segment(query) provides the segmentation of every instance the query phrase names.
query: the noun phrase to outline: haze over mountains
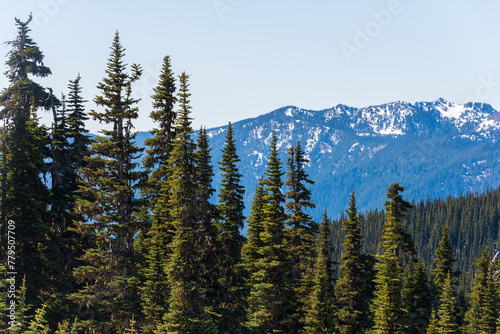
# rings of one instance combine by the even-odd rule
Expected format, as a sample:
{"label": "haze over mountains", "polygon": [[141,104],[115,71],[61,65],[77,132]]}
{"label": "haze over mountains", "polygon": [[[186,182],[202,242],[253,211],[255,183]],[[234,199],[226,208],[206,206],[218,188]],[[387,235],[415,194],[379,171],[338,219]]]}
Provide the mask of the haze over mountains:
{"label": "haze over mountains", "polygon": [[[355,190],[360,211],[383,207],[387,188],[391,183],[400,182],[406,189],[403,195],[408,200],[453,196],[468,192],[482,191],[500,185],[500,113],[488,104],[482,103],[455,104],[442,99],[434,101],[417,103],[395,102],[358,109],[341,104],[329,109],[314,111],[291,106],[284,107],[258,117],[237,122],[233,124],[239,157],[243,160],[239,165],[246,191],[245,198],[247,213],[250,207],[255,185],[265,169],[273,128],[279,137],[279,147],[284,171],[286,167],[286,149],[300,141],[310,161],[307,171],[316,183],[311,189],[318,209],[313,213],[316,219],[327,209],[330,217],[337,217],[346,208],[350,191]],[[226,125],[208,130],[214,164],[222,159],[220,151],[224,144]],[[217,174],[213,185],[218,185],[220,180]],[[147,134],[143,132],[139,138],[143,139]]]}

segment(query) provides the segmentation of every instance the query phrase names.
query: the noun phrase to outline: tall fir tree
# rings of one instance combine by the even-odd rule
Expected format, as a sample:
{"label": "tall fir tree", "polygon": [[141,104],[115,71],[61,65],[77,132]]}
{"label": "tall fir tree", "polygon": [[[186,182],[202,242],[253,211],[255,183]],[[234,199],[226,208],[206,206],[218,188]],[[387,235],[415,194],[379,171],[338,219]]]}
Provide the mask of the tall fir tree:
{"label": "tall fir tree", "polygon": [[384,254],[380,256],[380,261],[375,280],[376,285],[374,303],[374,329],[376,334],[391,334],[400,332],[405,321],[405,310],[403,305],[401,292],[402,288],[405,258],[410,254],[416,253],[410,236],[403,230],[403,223],[407,210],[411,208],[411,204],[403,199],[400,193],[405,188],[396,183],[389,187],[387,193],[388,201],[385,202],[386,212],[382,245],[385,249]]}
{"label": "tall fir tree", "polygon": [[[257,183],[253,198],[250,215],[247,221],[248,228],[247,230],[248,242],[242,246],[242,255],[246,268],[251,276],[258,271],[256,264],[261,257],[259,251],[264,246],[261,235],[263,232],[263,218],[264,196],[265,192],[264,187],[264,181],[262,176]],[[250,280],[250,286],[251,284],[251,278]]]}
{"label": "tall fir tree", "polygon": [[176,113],[174,107],[176,100],[175,93],[176,89],[175,84],[175,77],[171,67],[171,63],[170,56],[165,56],[163,60],[163,64],[159,79],[158,85],[154,88],[153,101],[153,110],[149,117],[155,122],[157,127],[150,131],[152,137],[145,139],[146,151],[146,155],[143,161],[143,166],[150,170],[150,176],[144,191],[150,198],[152,207],[154,206],[156,199],[159,195],[161,187],[161,183],[167,179],[167,166],[170,153],[172,149],[172,143],[176,136],[176,129],[174,125],[176,117]]}
{"label": "tall fir tree", "polygon": [[143,186],[142,191],[148,199],[148,207],[152,213],[152,217],[146,220],[137,239],[138,250],[145,255],[144,267],[141,271],[144,277],[144,281],[141,286],[141,297],[145,319],[142,329],[145,333],[151,333],[160,323],[168,308],[169,288],[168,279],[164,268],[169,252],[169,245],[172,240],[174,232],[168,213],[169,192],[167,183],[168,177],[168,162],[176,135],[176,129],[175,125],[176,113],[173,107],[176,101],[175,92],[175,78],[171,68],[170,56],[165,56],[158,84],[154,89],[153,100],[153,110],[150,115],[151,119],[156,123],[156,127],[150,132],[152,137],[146,139],[146,155],[143,160],[143,166],[148,169],[149,177]]}
{"label": "tall fir tree", "polygon": [[251,271],[251,291],[248,299],[249,305],[249,327],[262,332],[285,333],[290,332],[294,322],[295,304],[293,288],[290,281],[289,275],[291,264],[285,241],[285,222],[287,218],[283,206],[285,200],[282,190],[283,183],[281,179],[284,174],[281,170],[281,162],[278,157],[276,132],[273,132],[271,143],[271,152],[264,175],[263,185],[264,191],[262,210],[262,230],[259,236],[263,246],[257,250],[259,259],[254,263],[256,271]]}
{"label": "tall fir tree", "polygon": [[436,268],[432,270],[432,274],[434,278],[433,282],[436,298],[440,298],[439,297],[442,291],[444,281],[448,276],[448,274],[451,274],[452,279],[455,279],[459,274],[453,271],[453,263],[456,261],[453,256],[451,243],[449,239],[448,225],[444,225],[443,234],[438,247],[435,252],[435,260]]}
{"label": "tall fir tree", "polygon": [[222,150],[222,160],[218,163],[222,178],[218,195],[218,222],[217,226],[219,238],[218,242],[219,272],[218,279],[223,288],[220,298],[220,305],[223,315],[221,319],[219,329],[219,333],[244,333],[246,318],[246,301],[249,291],[246,281],[248,274],[242,259],[242,250],[246,238],[241,234],[241,230],[244,226],[244,217],[243,213],[244,207],[243,196],[245,191],[241,183],[242,175],[239,171],[237,164],[241,161],[237,153],[232,124],[228,123],[224,146]]}
{"label": "tall fir tree", "polygon": [[171,252],[166,263],[166,271],[170,285],[169,308],[163,318],[163,322],[158,328],[158,333],[217,333],[217,326],[210,314],[210,310],[205,308],[206,304],[207,293],[204,278],[200,237],[202,230],[200,223],[204,216],[200,208],[200,186],[195,158],[196,145],[191,138],[193,131],[191,126],[188,76],[183,72],[179,78],[178,109],[176,124],[177,135],[174,141],[168,165],[168,182],[161,186],[168,189],[168,205],[169,215],[175,232],[170,246]]}
{"label": "tall fir tree", "polygon": [[414,334],[423,333],[430,322],[432,306],[432,291],[427,272],[423,262],[418,259],[415,261],[409,261],[405,270],[402,288],[402,300],[405,307],[406,315],[406,319],[402,332]]}
{"label": "tall fir tree", "polygon": [[212,186],[212,182],[214,174],[211,159],[210,149],[206,129],[202,127],[199,131],[196,145],[197,149],[194,156],[196,172],[198,209],[200,210],[200,232],[199,237],[201,273],[201,285],[204,292],[204,299],[203,303],[205,311],[211,318],[211,322],[220,326],[225,326],[222,322],[221,297],[225,290],[218,280],[220,268],[220,257],[218,253],[220,249],[217,225],[216,226],[217,212],[217,206],[209,202],[215,191]]}
{"label": "tall fir tree", "polygon": [[15,270],[7,268],[11,271],[15,271],[20,275],[26,275],[28,289],[26,293],[27,302],[37,307],[41,305],[41,299],[52,296],[55,288],[54,276],[59,269],[53,255],[54,246],[52,238],[53,232],[47,212],[50,204],[49,191],[43,179],[48,171],[44,160],[49,156],[47,135],[46,129],[38,123],[37,110],[41,107],[46,107],[48,95],[44,88],[32,78],[42,78],[51,74],[50,69],[44,65],[44,56],[35,41],[29,36],[30,30],[29,25],[32,19],[32,15],[24,22],[16,18],[17,34],[14,40],[6,42],[10,49],[7,55],[5,75],[9,81],[9,87],[3,90],[0,96],[0,102],[3,108],[0,115],[3,119],[2,140],[2,153],[0,220],[0,232],[2,239],[0,256],[3,261],[7,260],[6,243],[7,221],[14,221],[16,225],[16,254],[23,254],[15,260]]}
{"label": "tall fir tree", "polygon": [[89,118],[86,114],[84,105],[86,101],[81,97],[80,74],[74,80],[69,82],[68,87],[69,91],[68,100],[63,94],[60,107],[54,106],[57,118],[54,122],[51,140],[51,160],[49,168],[52,182],[51,191],[51,208],[50,212],[52,224],[54,242],[57,246],[56,252],[58,257],[60,282],[57,286],[57,294],[54,299],[47,304],[47,318],[51,324],[58,323],[70,314],[74,313],[73,306],[64,296],[77,290],[77,284],[73,276],[73,269],[79,265],[78,261],[87,245],[81,235],[76,232],[74,222],[83,218],[75,213],[79,182],[78,177],[78,171],[85,165],[84,158],[89,155],[88,150],[91,140],[85,127],[85,121]]}
{"label": "tall fir tree", "polygon": [[298,312],[295,320],[294,331],[300,331],[303,326],[305,310],[304,306],[310,292],[310,284],[311,278],[307,276],[313,271],[315,254],[314,236],[317,231],[317,224],[312,221],[312,217],[306,211],[315,207],[312,198],[311,192],[306,186],[313,185],[314,181],[310,180],[304,168],[308,160],[305,156],[299,141],[296,146],[292,146],[288,151],[289,155],[287,162],[288,172],[285,184],[289,190],[286,193],[288,217],[286,235],[292,267],[291,278],[298,304],[296,308]]}
{"label": "tall fir tree", "polygon": [[348,219],[343,221],[342,229],[345,233],[345,239],[342,247],[341,264],[339,270],[339,278],[335,287],[337,295],[338,309],[338,328],[340,333],[345,334],[349,334],[362,333],[371,327],[371,322],[370,303],[373,296],[374,287],[373,283],[375,258],[368,254],[362,252],[362,242],[361,219],[358,212],[354,191],[353,191],[350,198],[349,207],[346,211]]}
{"label": "tall fir tree", "polygon": [[330,238],[330,224],[325,211],[319,230],[318,243],[317,247],[318,249],[314,269],[314,274],[313,285],[306,312],[305,321],[304,333],[313,334],[327,334],[336,333],[337,326],[336,311],[336,304],[334,286],[334,271],[332,257],[333,249]]}
{"label": "tall fir tree", "polygon": [[472,290],[469,296],[469,308],[465,315],[465,320],[464,331],[468,333],[494,333],[496,329],[496,322],[499,315],[498,310],[498,299],[497,284],[494,280],[492,270],[491,259],[483,248],[482,257],[477,260],[474,280]]}
{"label": "tall fir tree", "polygon": [[10,270],[26,276],[28,290],[26,296],[28,303],[36,307],[40,306],[42,301],[38,299],[53,297],[55,286],[53,279],[57,272],[55,253],[54,255],[55,246],[53,242],[53,230],[50,225],[47,211],[50,198],[48,189],[40,176],[48,172],[44,160],[46,156],[47,132],[38,123],[34,107],[27,113],[21,109],[14,114],[12,121],[12,127],[7,137],[8,152],[7,159],[7,190],[5,206],[8,219],[15,222],[16,246],[16,254],[23,254],[15,260],[15,268],[7,268]]}
{"label": "tall fir tree", "polygon": [[440,303],[438,311],[438,320],[436,325],[437,333],[442,334],[456,334],[460,333],[457,318],[457,311],[456,306],[457,302],[455,292],[453,280],[449,273],[448,276],[443,283],[443,288],[442,293],[440,299]]}
{"label": "tall fir tree", "polygon": [[122,331],[129,326],[131,313],[138,308],[136,283],[137,283],[136,261],[134,249],[134,240],[140,226],[139,217],[143,202],[136,194],[139,189],[139,181],[144,177],[144,173],[136,170],[138,165],[135,161],[142,151],[135,145],[135,138],[137,133],[133,131],[133,120],[138,117],[137,100],[132,97],[132,83],[140,78],[141,70],[135,63],[127,74],[127,66],[124,62],[125,50],[120,42],[119,33],[116,32],[112,45],[106,71],[107,75],[97,87],[102,93],[93,99],[97,106],[103,107],[104,111],[91,111],[90,115],[96,120],[109,126],[109,129],[103,129],[90,148],[90,157],[85,159],[87,166],[81,169],[81,185],[80,190],[82,197],[77,204],[77,213],[83,216],[86,220],[78,223],[78,228],[81,234],[93,240],[92,247],[88,248],[82,258],[85,264],[75,269],[75,277],[86,284],[79,292],[71,296],[83,308],[90,309],[94,314],[84,319],[84,326],[98,333],[104,333],[112,331]]}

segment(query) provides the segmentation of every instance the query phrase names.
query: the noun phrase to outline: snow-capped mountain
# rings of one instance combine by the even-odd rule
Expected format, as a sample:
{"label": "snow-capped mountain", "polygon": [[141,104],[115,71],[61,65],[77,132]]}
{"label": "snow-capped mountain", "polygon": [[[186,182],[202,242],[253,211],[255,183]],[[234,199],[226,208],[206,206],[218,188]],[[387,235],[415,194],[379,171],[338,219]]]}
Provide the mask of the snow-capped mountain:
{"label": "snow-capped mountain", "polygon": [[[500,186],[500,113],[487,104],[481,103],[456,104],[439,99],[432,102],[419,102],[415,103],[397,102],[363,108],[356,108],[340,105],[324,110],[314,111],[291,106],[282,108],[256,118],[244,120],[233,124],[238,146],[238,153],[241,159],[240,169],[244,176],[247,210],[250,206],[256,183],[264,171],[267,160],[272,131],[276,130],[283,165],[285,170],[287,155],[285,150],[300,141],[310,161],[308,172],[316,183],[312,188],[314,200],[318,208],[313,216],[318,217],[326,208],[332,217],[337,217],[347,205],[349,194],[353,189],[356,193],[360,210],[383,207],[386,190],[391,183],[400,182],[406,189],[404,198],[419,200],[482,190]],[[211,139],[213,162],[221,160],[220,150],[223,146],[226,126],[208,130]],[[215,186],[220,180],[216,177]]]}
{"label": "snow-capped mountain", "polygon": [[[312,214],[317,220],[326,208],[331,217],[338,217],[347,206],[350,193],[355,190],[360,211],[383,207],[387,189],[391,183],[400,182],[406,189],[403,195],[408,200],[417,200],[484,190],[500,186],[500,113],[487,104],[481,103],[456,104],[439,99],[432,102],[419,102],[415,103],[397,102],[363,108],[355,108],[343,105],[317,111],[288,106],[252,119],[243,120],[233,124],[239,156],[242,160],[239,166],[246,191],[245,198],[248,214],[256,184],[265,169],[273,128],[279,139],[278,144],[284,172],[286,168],[287,149],[300,141],[310,161],[307,171],[316,183],[311,188],[317,208]],[[217,161],[221,161],[221,150],[224,144],[226,126],[208,129],[215,171],[218,175]],[[220,179],[217,174],[213,186],[218,187]]]}

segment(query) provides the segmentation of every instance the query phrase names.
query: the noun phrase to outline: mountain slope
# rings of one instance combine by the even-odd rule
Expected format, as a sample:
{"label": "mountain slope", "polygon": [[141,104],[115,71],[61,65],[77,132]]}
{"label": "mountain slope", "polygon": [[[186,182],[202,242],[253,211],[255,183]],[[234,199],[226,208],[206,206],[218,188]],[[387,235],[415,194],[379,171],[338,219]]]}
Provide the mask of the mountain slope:
{"label": "mountain slope", "polygon": [[[289,106],[252,119],[244,120],[233,124],[238,153],[242,161],[240,166],[246,191],[245,198],[248,213],[256,183],[265,169],[272,132],[274,128],[279,138],[278,146],[284,166],[287,158],[286,149],[300,141],[310,160],[308,172],[316,183],[312,188],[314,200],[318,208],[313,214],[317,219],[326,207],[331,217],[338,217],[347,204],[350,192],[355,189],[360,211],[383,207],[386,190],[391,183],[400,182],[406,189],[404,195],[406,199],[432,198],[458,195],[467,192],[481,191],[500,185],[500,113],[487,104],[478,103],[456,104],[440,99],[432,102],[419,102],[415,103],[397,102],[363,108],[356,108],[340,105],[328,109],[316,111]],[[223,146],[226,126],[208,129],[214,164],[221,159],[220,150]],[[216,188],[220,180],[217,175],[214,182]]]}

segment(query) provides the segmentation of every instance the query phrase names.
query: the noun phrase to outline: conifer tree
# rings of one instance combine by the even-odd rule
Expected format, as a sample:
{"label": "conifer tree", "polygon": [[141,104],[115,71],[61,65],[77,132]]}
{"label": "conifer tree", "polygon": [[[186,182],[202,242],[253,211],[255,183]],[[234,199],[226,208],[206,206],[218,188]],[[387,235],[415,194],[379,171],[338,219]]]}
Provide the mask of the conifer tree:
{"label": "conifer tree", "polygon": [[469,308],[465,315],[465,325],[464,330],[470,333],[494,333],[496,328],[496,321],[498,317],[498,292],[492,275],[490,262],[492,261],[483,248],[481,259],[480,257],[476,263],[476,269],[472,291],[469,295]]}
{"label": "conifer tree", "polygon": [[49,191],[40,176],[46,173],[47,169],[44,159],[46,155],[47,133],[38,123],[35,112],[35,107],[26,113],[23,109],[18,110],[13,116],[11,129],[7,137],[8,152],[7,161],[7,190],[5,206],[8,219],[15,222],[16,244],[16,254],[23,254],[15,260],[15,268],[7,268],[26,276],[28,290],[26,294],[28,303],[37,307],[41,305],[35,299],[52,296],[54,287],[52,279],[57,270],[54,266],[54,245],[51,239],[52,233],[47,212],[49,201]]}
{"label": "conifer tree", "polygon": [[246,300],[249,290],[245,281],[248,275],[242,260],[242,249],[246,239],[241,233],[245,218],[243,214],[244,207],[243,196],[245,191],[241,183],[241,176],[237,164],[241,161],[237,153],[232,124],[229,122],[225,139],[225,144],[222,150],[222,160],[219,164],[222,178],[220,189],[218,194],[219,200],[217,205],[219,221],[217,225],[219,237],[218,244],[220,248],[218,252],[219,262],[219,282],[223,288],[220,298],[220,305],[223,315],[219,329],[219,333],[243,333],[246,319]]}
{"label": "conifer tree", "polygon": [[177,113],[176,126],[177,135],[169,158],[168,169],[168,182],[161,187],[168,187],[168,207],[170,219],[175,232],[170,246],[171,252],[166,263],[166,271],[170,286],[169,308],[163,318],[163,322],[158,329],[158,333],[217,333],[217,327],[209,313],[210,309],[205,309],[207,293],[203,275],[202,251],[200,241],[201,230],[200,221],[204,218],[200,208],[200,186],[195,159],[195,152],[196,146],[191,137],[193,131],[191,126],[188,76],[183,72],[179,78],[180,85],[178,95],[179,108]]}
{"label": "conifer tree", "polygon": [[313,285],[311,295],[309,300],[305,318],[305,333],[312,334],[328,334],[336,332],[335,302],[333,262],[331,258],[333,251],[330,240],[330,224],[325,211],[320,227],[318,241],[318,250],[315,263]]}
{"label": "conifer tree", "polygon": [[262,230],[260,234],[262,245],[257,251],[259,257],[255,264],[255,271],[251,271],[251,291],[249,299],[249,327],[262,332],[287,333],[293,325],[294,303],[294,295],[288,274],[291,269],[291,265],[285,242],[285,226],[286,216],[283,205],[285,201],[281,188],[283,184],[282,179],[281,162],[278,156],[276,135],[273,131],[271,146],[271,152],[264,175],[263,185],[264,191],[262,210]]}
{"label": "conifer tree", "polygon": [[[206,129],[202,127],[198,132],[197,145],[197,149],[194,155],[196,173],[198,209],[200,210],[200,233],[199,237],[201,270],[201,285],[205,295],[204,307],[206,313],[210,315],[212,322],[217,324],[222,319],[221,308],[221,298],[225,290],[219,281],[220,261],[220,256],[218,253],[220,249],[217,226],[216,227],[217,207],[209,201],[215,192],[212,186],[212,180],[214,175],[211,163],[211,156]],[[227,325],[220,322],[222,326]]]}
{"label": "conifer tree", "polygon": [[428,325],[425,332],[427,334],[439,334],[437,326],[438,320],[438,319],[436,316],[436,312],[433,311]]}
{"label": "conifer tree", "polygon": [[402,197],[399,193],[405,189],[396,182],[388,188],[387,196],[389,200],[385,202],[386,210],[386,219],[384,225],[384,229],[383,240],[381,244],[385,249],[384,254],[380,256],[380,261],[375,281],[376,285],[374,304],[374,324],[375,333],[380,334],[390,334],[399,332],[404,321],[405,312],[401,294],[405,257],[415,252],[411,238],[403,229],[403,220],[407,211],[412,205],[408,202],[404,201]]}
{"label": "conifer tree", "polygon": [[459,327],[457,321],[456,298],[454,288],[454,284],[450,274],[448,276],[443,283],[443,289],[442,294],[440,298],[440,303],[439,307],[438,312],[437,332],[441,334],[454,334],[459,333]]}
{"label": "conifer tree", "polygon": [[317,228],[310,215],[306,213],[306,209],[311,209],[315,207],[311,197],[311,192],[306,186],[315,184],[310,179],[303,166],[309,161],[304,155],[299,141],[296,146],[293,146],[288,150],[289,156],[287,163],[288,170],[287,177],[285,184],[289,190],[286,193],[288,217],[286,235],[293,268],[291,277],[296,297],[298,303],[297,308],[296,322],[294,331],[300,331],[302,325],[304,314],[303,306],[310,292],[310,287],[308,283],[311,279],[305,278],[313,271],[315,254],[314,237]]}
{"label": "conifer tree", "polygon": [[264,195],[265,194],[262,176],[257,183],[253,199],[250,215],[247,222],[248,228],[247,230],[248,242],[242,246],[242,253],[246,268],[251,276],[258,271],[256,264],[261,257],[259,251],[263,246],[263,242],[260,234],[263,232],[263,217]]}
{"label": "conifer tree", "polygon": [[73,276],[73,269],[79,265],[79,259],[86,247],[85,240],[76,232],[74,222],[84,219],[75,213],[79,182],[78,171],[85,165],[84,158],[89,155],[88,150],[91,140],[85,127],[85,121],[89,118],[86,114],[84,105],[86,101],[81,97],[80,74],[74,80],[70,81],[68,86],[69,92],[68,101],[63,94],[60,107],[54,106],[57,118],[54,122],[51,141],[51,154],[52,160],[49,167],[52,182],[51,191],[51,216],[54,242],[57,246],[56,250],[59,266],[59,284],[57,284],[56,294],[53,299],[48,305],[48,318],[50,323],[58,323],[70,314],[74,312],[72,303],[68,302],[65,296],[77,290],[77,285]]}
{"label": "conifer tree", "polygon": [[168,214],[168,188],[166,184],[168,177],[168,161],[172,147],[172,143],[176,136],[176,129],[174,125],[176,114],[173,107],[176,101],[175,92],[175,78],[171,68],[170,56],[165,56],[158,84],[154,89],[153,100],[153,110],[150,115],[151,119],[156,123],[156,127],[150,132],[152,137],[145,139],[146,155],[143,160],[143,166],[148,169],[149,177],[142,190],[148,200],[148,206],[153,214],[149,220],[145,220],[141,233],[138,237],[137,244],[140,252],[144,253],[145,263],[142,272],[145,278],[142,288],[141,298],[146,322],[141,329],[147,333],[152,332],[160,322],[168,307],[169,289],[167,276],[164,269],[164,265],[168,256],[168,246],[172,240],[174,232]]}
{"label": "conifer tree", "polygon": [[430,320],[432,303],[432,292],[427,273],[423,263],[418,258],[415,263],[413,260],[408,262],[404,275],[404,279],[402,289],[402,298],[406,313],[403,333],[420,333],[424,332]]}
{"label": "conifer tree", "polygon": [[97,87],[102,92],[93,100],[104,111],[91,111],[90,116],[111,128],[100,130],[103,136],[99,136],[90,148],[90,157],[86,158],[87,166],[81,169],[82,185],[80,189],[82,197],[77,204],[77,212],[87,220],[78,223],[79,232],[93,240],[93,246],[87,249],[82,259],[86,263],[75,270],[75,276],[86,285],[71,297],[82,307],[90,308],[96,314],[84,320],[84,326],[98,332],[122,331],[129,326],[131,311],[138,308],[136,287],[137,278],[134,247],[134,240],[140,225],[138,220],[143,202],[135,195],[144,172],[136,171],[137,163],[135,162],[142,150],[135,145],[136,132],[133,132],[133,120],[138,117],[137,100],[132,98],[132,83],[141,76],[140,66],[133,64],[131,73],[127,73],[127,66],[124,62],[125,50],[121,44],[118,32],[116,32],[106,70],[107,75]]}
{"label": "conifer tree", "polygon": [[30,30],[29,25],[32,19],[31,14],[26,22],[16,18],[17,35],[14,40],[6,42],[10,49],[7,55],[6,65],[7,69],[5,73],[9,82],[9,87],[3,90],[0,96],[0,102],[3,107],[0,114],[3,119],[2,140],[1,199],[0,212],[0,234],[2,238],[0,257],[6,261],[5,241],[7,220],[16,221],[16,254],[23,254],[16,259],[15,271],[20,275],[26,274],[28,290],[26,296],[29,303],[33,303],[37,307],[41,305],[40,298],[52,295],[54,288],[53,276],[57,271],[51,252],[54,248],[51,238],[52,230],[48,218],[47,211],[50,200],[48,188],[42,179],[47,174],[47,168],[44,160],[47,156],[47,130],[38,123],[37,109],[45,105],[48,95],[42,86],[32,80],[35,78],[43,78],[52,73],[43,63],[44,55],[29,34]]}
{"label": "conifer tree", "polygon": [[343,251],[341,257],[341,264],[339,270],[339,278],[335,288],[337,293],[339,332],[345,334],[349,334],[362,333],[371,326],[370,302],[373,295],[373,282],[374,272],[373,268],[375,263],[374,257],[368,254],[362,253],[361,219],[358,213],[354,191],[353,191],[350,198],[349,207],[346,211],[348,219],[343,221],[343,226],[342,228],[345,233],[345,240],[342,245]]}
{"label": "conifer tree", "polygon": [[159,79],[158,85],[154,88],[153,101],[153,110],[150,115],[151,119],[156,123],[157,127],[150,132],[152,136],[145,140],[145,144],[148,148],[143,163],[144,167],[151,170],[149,179],[146,187],[143,191],[148,194],[153,206],[159,194],[161,187],[161,182],[167,180],[167,165],[170,152],[172,149],[172,142],[176,136],[176,129],[174,125],[176,114],[174,110],[174,105],[176,101],[175,92],[175,78],[171,66],[170,56],[166,55],[163,60],[163,64]]}
{"label": "conifer tree", "polygon": [[442,286],[449,273],[453,279],[459,274],[452,271],[452,267],[455,260],[452,253],[452,249],[448,234],[448,226],[446,225],[443,230],[443,235],[439,243],[439,247],[435,250],[435,258],[436,268],[432,272],[434,278],[433,285],[438,297],[442,290]]}

